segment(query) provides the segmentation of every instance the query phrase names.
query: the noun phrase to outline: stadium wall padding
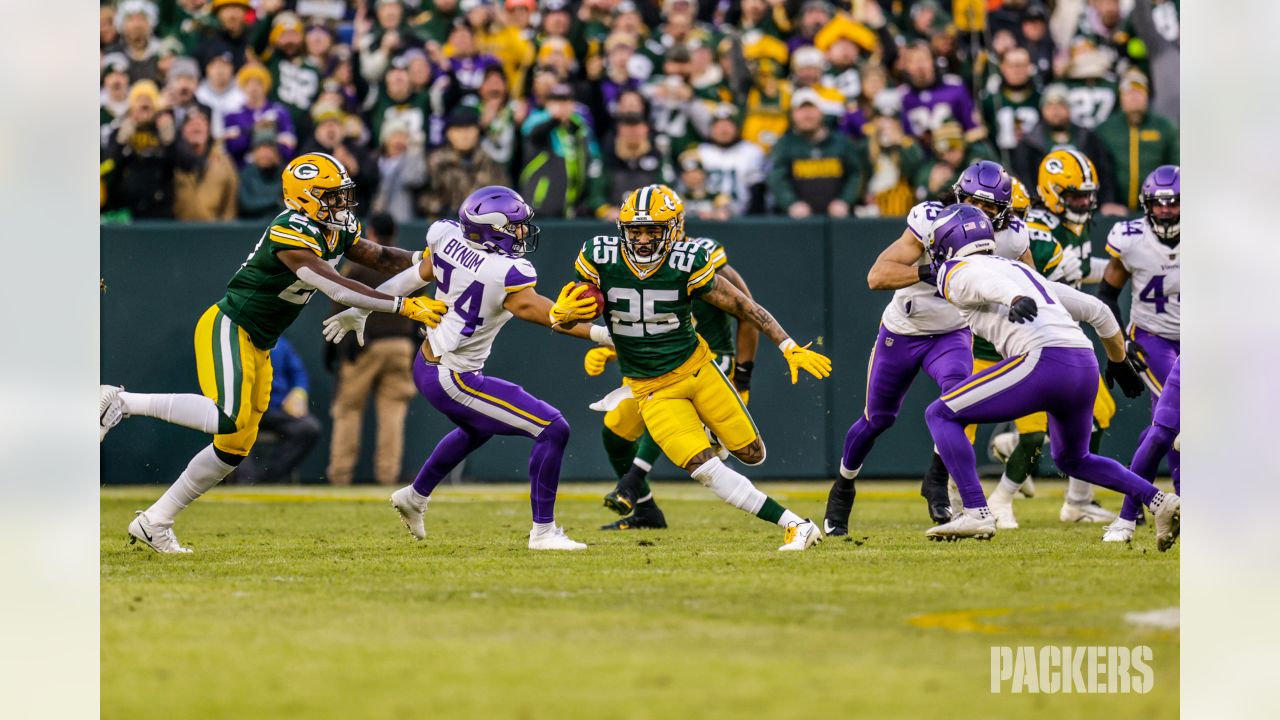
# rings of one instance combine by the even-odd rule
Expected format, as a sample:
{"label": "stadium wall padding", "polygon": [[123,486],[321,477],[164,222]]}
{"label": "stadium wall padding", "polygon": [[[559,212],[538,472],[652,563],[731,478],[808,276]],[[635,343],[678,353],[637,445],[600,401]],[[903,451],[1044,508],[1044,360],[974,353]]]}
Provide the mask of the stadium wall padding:
{"label": "stadium wall padding", "polygon": [[[767,444],[767,462],[744,472],[760,479],[829,478],[835,475],[845,432],[863,409],[867,360],[888,294],[867,289],[865,275],[879,252],[902,232],[903,219],[802,220],[763,217],[716,223],[689,222],[690,235],[710,234],[725,243],[731,264],[741,272],[755,296],[799,342],[810,341],[834,359],[834,375],[824,383],[805,376],[793,387],[779,353],[762,337],[749,406]],[[101,379],[139,392],[198,392],[192,335],[199,315],[223,294],[227,280],[259,239],[262,223],[204,224],[157,222],[101,227],[101,275],[106,287],[101,297]],[[618,384],[616,365],[599,378],[585,377],[581,359],[589,344],[515,320],[503,328],[485,372],[515,382],[561,409],[573,430],[562,477],[567,480],[612,480],[600,442],[600,415],[586,407]],[[170,483],[209,438],[153,419],[135,418],[114,429],[102,447],[101,466],[103,483]],[[937,394],[936,386],[923,374],[912,388],[896,425],[883,435],[864,467],[864,477],[918,477],[928,465],[932,444],[923,420],[923,409]],[[303,482],[322,482],[328,457],[329,407],[335,378],[323,368],[321,322],[329,313],[329,301],[318,293],[287,334],[306,365],[311,378],[312,411],[325,425],[325,436],[301,469]],[[573,259],[585,238],[615,229],[602,221],[543,221],[541,245],[531,258],[539,271],[541,293],[552,296],[572,275]],[[527,478],[528,439],[496,437],[467,462],[461,473],[467,481],[519,481]],[[410,479],[450,424],[421,397],[413,399],[406,431],[404,474]],[[1127,463],[1150,416],[1146,396],[1134,401],[1118,398],[1120,410],[1101,451]],[[374,414],[369,403],[356,481],[371,478]],[[426,232],[424,221],[402,226],[399,246],[415,247]],[[683,476],[665,460],[654,470],[657,479]],[[1095,247],[1100,247],[1109,223],[1095,229]],[[985,461],[986,428],[980,435],[979,461]]]}

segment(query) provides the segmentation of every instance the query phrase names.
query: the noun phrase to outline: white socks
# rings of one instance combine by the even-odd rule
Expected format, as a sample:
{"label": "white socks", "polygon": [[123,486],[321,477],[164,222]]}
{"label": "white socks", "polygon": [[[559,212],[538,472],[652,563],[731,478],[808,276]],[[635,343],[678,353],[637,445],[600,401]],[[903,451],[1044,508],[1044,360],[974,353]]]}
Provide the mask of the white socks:
{"label": "white socks", "polygon": [[1014,483],[1005,473],[992,493],[993,497],[998,494],[1010,497],[1014,496],[1019,490],[1019,484]]}
{"label": "white socks", "polygon": [[1094,489],[1092,484],[1073,477],[1069,477],[1065,496],[1065,500],[1070,503],[1078,505],[1088,504],[1094,500]]}
{"label": "white socks", "polygon": [[856,478],[861,470],[861,466],[856,469],[850,470],[844,467],[843,463],[841,463],[839,469],[839,473],[841,477],[848,480],[852,480]]}
{"label": "white socks", "polygon": [[632,460],[634,465],[642,470],[647,474],[652,470],[652,465],[640,458],[636,458]]}
{"label": "white socks", "polygon": [[555,523],[553,521],[549,523],[540,523],[534,522],[533,525],[532,534],[537,535],[541,535],[554,533],[555,529]]}
{"label": "white socks", "polygon": [[766,495],[753,486],[749,479],[725,465],[719,458],[713,458],[692,471],[693,478],[709,488],[720,498],[731,505],[748,513],[755,514],[761,509],[767,499]]}
{"label": "white socks", "polygon": [[799,524],[805,522],[805,520],[793,512],[789,510],[784,509],[783,514],[777,522],[778,525],[784,528],[788,527],[791,523]]}
{"label": "white socks", "polygon": [[214,486],[234,470],[234,466],[226,464],[218,458],[211,443],[193,457],[187,467],[175,482],[146,512],[147,519],[154,523],[171,523],[179,512]]}
{"label": "white socks", "polygon": [[218,434],[220,413],[219,408],[213,400],[202,395],[192,394],[147,394],[131,393],[122,391],[118,394],[126,415],[133,415],[151,417],[210,434]]}

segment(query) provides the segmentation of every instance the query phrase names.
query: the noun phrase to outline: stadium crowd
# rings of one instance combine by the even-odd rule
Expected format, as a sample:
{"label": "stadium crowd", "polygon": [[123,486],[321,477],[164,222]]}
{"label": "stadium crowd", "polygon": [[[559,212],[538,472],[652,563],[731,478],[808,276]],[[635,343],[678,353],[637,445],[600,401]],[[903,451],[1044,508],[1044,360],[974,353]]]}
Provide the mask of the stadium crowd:
{"label": "stadium crowd", "polygon": [[338,158],[356,181],[361,213],[385,212],[397,221],[453,215],[461,199],[480,185],[507,184],[518,189],[542,217],[615,217],[624,192],[662,181],[681,192],[690,215],[712,220],[747,214],[901,216],[919,200],[947,196],[959,171],[976,159],[997,159],[1033,189],[1039,159],[1054,147],[1074,146],[1099,166],[1102,213],[1121,216],[1136,211],[1141,180],[1158,165],[1179,163],[1177,0],[669,0],[121,0],[101,5],[101,204],[104,222],[151,218],[208,221],[272,217],[279,211],[281,168],[300,152],[321,151]]}

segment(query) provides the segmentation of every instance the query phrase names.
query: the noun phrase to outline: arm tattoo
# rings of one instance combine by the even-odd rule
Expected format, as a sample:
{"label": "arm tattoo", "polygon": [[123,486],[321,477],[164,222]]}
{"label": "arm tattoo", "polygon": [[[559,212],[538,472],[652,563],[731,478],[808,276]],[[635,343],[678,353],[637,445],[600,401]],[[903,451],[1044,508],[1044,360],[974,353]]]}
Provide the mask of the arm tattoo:
{"label": "arm tattoo", "polygon": [[391,275],[399,273],[412,265],[412,253],[399,248],[380,245],[365,237],[363,242],[358,243],[350,248],[346,254],[348,258],[357,263],[378,271]]}
{"label": "arm tattoo", "polygon": [[744,321],[754,324],[774,343],[780,343],[788,337],[786,333],[767,310],[746,296],[729,282],[721,282],[719,278],[715,278],[711,289],[703,296],[704,300]]}

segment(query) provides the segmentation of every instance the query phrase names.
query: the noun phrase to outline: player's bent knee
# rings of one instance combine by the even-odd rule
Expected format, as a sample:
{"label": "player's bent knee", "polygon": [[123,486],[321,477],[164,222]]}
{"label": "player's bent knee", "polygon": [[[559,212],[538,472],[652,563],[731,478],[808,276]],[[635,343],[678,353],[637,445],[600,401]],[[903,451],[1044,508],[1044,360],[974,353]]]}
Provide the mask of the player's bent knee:
{"label": "player's bent knee", "polygon": [[570,434],[570,426],[563,416],[559,416],[543,429],[537,440],[543,442],[548,442],[563,446],[567,444]]}
{"label": "player's bent knee", "polygon": [[740,461],[749,466],[755,466],[764,462],[767,454],[765,446],[762,440],[758,438],[750,444],[743,448],[731,451],[734,456]]}
{"label": "player's bent knee", "polygon": [[868,424],[873,431],[878,434],[883,433],[893,426],[896,421],[896,415],[887,413],[872,413],[866,416]]}

